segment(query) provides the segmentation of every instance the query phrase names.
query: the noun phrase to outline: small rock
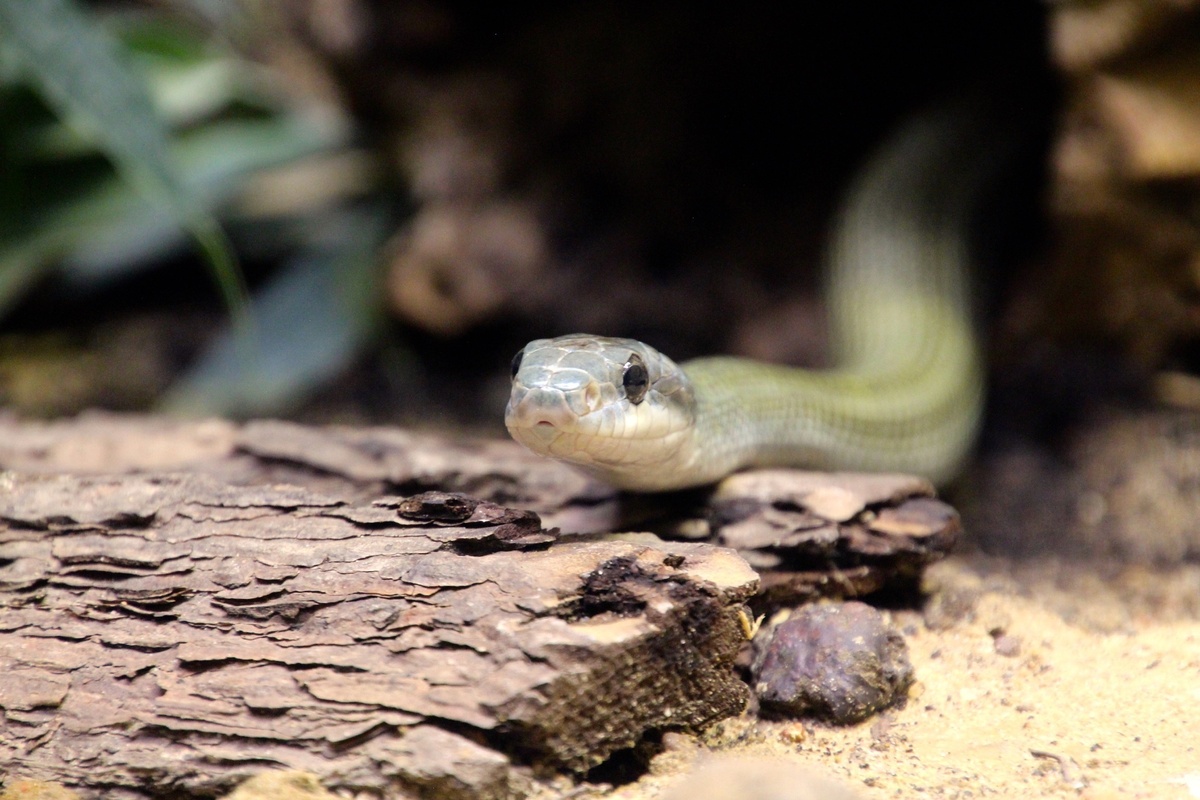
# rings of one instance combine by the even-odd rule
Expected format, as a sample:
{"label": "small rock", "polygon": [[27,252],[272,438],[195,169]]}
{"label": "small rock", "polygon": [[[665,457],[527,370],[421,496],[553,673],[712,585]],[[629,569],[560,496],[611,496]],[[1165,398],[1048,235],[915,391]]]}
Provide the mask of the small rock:
{"label": "small rock", "polygon": [[793,746],[803,744],[809,737],[809,733],[806,727],[801,723],[797,722],[789,724],[780,730],[779,735],[779,739],[786,744]]}
{"label": "small rock", "polygon": [[994,637],[994,645],[995,651],[998,655],[1006,657],[1015,657],[1019,655],[1021,651],[1021,641],[1020,637],[1004,634]]}
{"label": "small rock", "polygon": [[923,613],[925,625],[931,630],[947,630],[969,619],[974,613],[980,599],[980,591],[977,587],[957,586],[943,588],[932,595],[926,604]]}
{"label": "small rock", "polygon": [[861,800],[861,796],[843,784],[822,775],[807,766],[783,759],[736,757],[724,757],[710,760],[668,790],[663,800]]}
{"label": "small rock", "polygon": [[914,677],[903,636],[876,610],[860,602],[805,607],[776,627],[768,643],[758,654],[753,667],[759,699],[765,708],[793,715],[811,714],[844,724],[861,720],[901,699]]}

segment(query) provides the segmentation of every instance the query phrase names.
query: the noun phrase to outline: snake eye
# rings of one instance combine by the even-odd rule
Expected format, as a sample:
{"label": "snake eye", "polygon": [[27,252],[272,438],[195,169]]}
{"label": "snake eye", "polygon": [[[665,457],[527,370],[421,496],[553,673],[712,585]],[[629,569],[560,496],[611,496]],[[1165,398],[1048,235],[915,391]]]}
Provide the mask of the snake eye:
{"label": "snake eye", "polygon": [[648,372],[642,359],[638,354],[632,353],[625,365],[622,380],[622,384],[629,402],[636,405],[643,401],[649,385]]}
{"label": "snake eye", "polygon": [[517,352],[513,358],[511,364],[511,378],[515,379],[516,376],[520,368],[523,358],[524,352],[524,348],[523,348]]}

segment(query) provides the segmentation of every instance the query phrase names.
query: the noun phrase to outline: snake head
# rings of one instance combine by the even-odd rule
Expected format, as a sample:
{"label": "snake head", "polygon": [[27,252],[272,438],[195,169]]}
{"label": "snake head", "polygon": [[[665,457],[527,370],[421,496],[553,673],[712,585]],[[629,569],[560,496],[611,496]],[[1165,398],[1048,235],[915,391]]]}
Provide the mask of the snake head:
{"label": "snake head", "polygon": [[636,340],[577,334],[529,342],[514,358],[512,388],[504,418],[512,438],[535,453],[571,463],[621,488],[648,489],[646,476],[673,468],[694,425],[694,402],[692,388],[685,374],[674,362],[656,350]]}

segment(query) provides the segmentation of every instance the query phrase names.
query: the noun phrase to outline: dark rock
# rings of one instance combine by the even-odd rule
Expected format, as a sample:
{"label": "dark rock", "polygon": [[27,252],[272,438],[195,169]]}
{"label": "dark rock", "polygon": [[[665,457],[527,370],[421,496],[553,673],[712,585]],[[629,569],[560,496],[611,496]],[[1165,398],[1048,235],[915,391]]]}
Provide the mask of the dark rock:
{"label": "dark rock", "polygon": [[804,607],[788,620],[776,626],[768,643],[758,655],[753,668],[757,693],[764,708],[790,715],[811,715],[823,717],[837,723],[849,723],[861,720],[897,701],[912,682],[912,670],[902,635],[886,621],[880,612],[861,602]]}

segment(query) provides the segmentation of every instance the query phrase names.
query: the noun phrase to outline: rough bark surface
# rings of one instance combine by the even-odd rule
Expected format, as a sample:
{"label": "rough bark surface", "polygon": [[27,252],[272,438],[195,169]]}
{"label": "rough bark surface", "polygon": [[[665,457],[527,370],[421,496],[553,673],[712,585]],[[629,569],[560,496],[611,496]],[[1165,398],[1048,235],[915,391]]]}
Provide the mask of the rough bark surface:
{"label": "rough bark surface", "polygon": [[[616,530],[635,504],[559,465],[534,458],[505,442],[459,443],[392,429],[313,428],[283,423],[184,423],[94,415],[67,422],[29,424],[0,418],[0,543],[0,762],[15,776],[62,782],[94,797],[211,796],[264,769],[285,767],[316,773],[332,788],[388,795],[503,797],[523,794],[542,774],[585,771],[657,730],[695,728],[743,709],[749,693],[732,668],[748,627],[743,608],[758,588],[758,576],[730,546],[785,570],[764,573],[777,596],[801,596],[818,584],[876,586],[889,572],[881,563],[923,563],[953,541],[957,518],[914,479],[766,471],[733,478],[706,497],[677,497],[674,528],[718,542],[666,542],[650,537],[560,539],[548,520],[577,531]],[[817,562],[835,565],[818,579]]]}
{"label": "rough bark surface", "polygon": [[875,592],[891,585],[914,581],[925,566],[946,556],[961,532],[960,516],[952,507],[934,498],[934,487],[923,479],[902,475],[801,472],[793,470],[764,470],[733,475],[718,486],[710,500],[708,541],[737,549],[763,576],[756,605],[763,610],[801,603],[822,596],[855,597]]}
{"label": "rough bark surface", "polygon": [[732,551],[701,545],[590,541],[555,545],[535,514],[455,494],[431,493],[352,504],[293,485],[237,486],[204,475],[173,473],[113,476],[6,474],[0,492],[0,707],[0,759],[17,775],[58,781],[105,795],[211,795],[268,766],[316,771],[334,787],[373,791],[422,790],[473,796],[518,794],[528,775],[517,764],[578,771],[593,766],[657,728],[694,727],[741,710],[748,694],[731,667],[744,636],[737,611],[756,586],[756,576]]}

